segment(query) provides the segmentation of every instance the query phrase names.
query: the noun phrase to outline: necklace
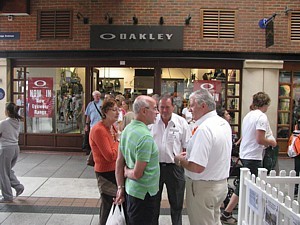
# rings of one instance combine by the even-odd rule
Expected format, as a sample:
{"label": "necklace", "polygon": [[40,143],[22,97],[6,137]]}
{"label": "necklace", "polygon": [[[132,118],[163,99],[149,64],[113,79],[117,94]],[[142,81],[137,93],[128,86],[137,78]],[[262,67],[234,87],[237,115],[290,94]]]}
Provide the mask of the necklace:
{"label": "necklace", "polygon": [[115,125],[107,126],[104,122],[103,124],[103,120],[102,123],[107,130],[111,135],[113,139],[114,142],[118,141],[117,140],[117,131],[115,127],[113,126]]}

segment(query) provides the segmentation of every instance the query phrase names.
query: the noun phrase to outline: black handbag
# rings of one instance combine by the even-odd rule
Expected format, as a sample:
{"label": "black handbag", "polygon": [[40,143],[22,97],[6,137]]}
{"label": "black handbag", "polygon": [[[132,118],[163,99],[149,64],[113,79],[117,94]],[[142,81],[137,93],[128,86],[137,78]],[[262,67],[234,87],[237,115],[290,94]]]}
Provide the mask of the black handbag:
{"label": "black handbag", "polygon": [[86,151],[86,155],[89,155],[91,151],[91,148],[89,142],[89,131],[86,131],[84,135],[84,137],[82,147],[83,150]]}
{"label": "black handbag", "polygon": [[88,166],[90,166],[94,167],[95,163],[93,157],[92,151],[91,151],[87,159],[87,162],[86,162]]}
{"label": "black handbag", "polygon": [[268,170],[268,174],[271,170],[275,169],[276,164],[278,159],[279,146],[273,147],[270,146],[265,149],[265,154],[263,160],[263,167],[267,169]]}

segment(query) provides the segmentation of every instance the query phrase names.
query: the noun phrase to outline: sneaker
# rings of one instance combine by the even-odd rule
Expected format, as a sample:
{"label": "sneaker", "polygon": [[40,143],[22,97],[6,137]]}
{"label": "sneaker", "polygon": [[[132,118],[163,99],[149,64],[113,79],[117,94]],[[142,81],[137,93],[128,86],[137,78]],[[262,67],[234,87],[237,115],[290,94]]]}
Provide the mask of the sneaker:
{"label": "sneaker", "polygon": [[221,215],[221,218],[220,219],[223,224],[226,224],[233,225],[237,224],[237,219],[235,219],[232,215],[231,213],[229,216],[225,216],[223,212]]}
{"label": "sneaker", "polygon": [[16,195],[17,197],[23,193],[24,189],[25,188],[22,188],[16,191]]}

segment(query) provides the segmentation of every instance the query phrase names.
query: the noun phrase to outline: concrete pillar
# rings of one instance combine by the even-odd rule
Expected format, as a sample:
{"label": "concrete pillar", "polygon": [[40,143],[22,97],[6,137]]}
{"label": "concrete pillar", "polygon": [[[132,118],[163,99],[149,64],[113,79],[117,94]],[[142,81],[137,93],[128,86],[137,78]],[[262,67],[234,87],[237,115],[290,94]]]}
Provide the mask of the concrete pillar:
{"label": "concrete pillar", "polygon": [[242,94],[242,120],[249,111],[249,107],[252,102],[252,97],[256,92],[262,91],[266,93],[270,96],[271,100],[271,104],[266,114],[267,114],[270,124],[272,130],[275,137],[277,133],[277,120],[278,98],[279,70],[283,68],[283,61],[275,60],[245,60],[243,69]]}

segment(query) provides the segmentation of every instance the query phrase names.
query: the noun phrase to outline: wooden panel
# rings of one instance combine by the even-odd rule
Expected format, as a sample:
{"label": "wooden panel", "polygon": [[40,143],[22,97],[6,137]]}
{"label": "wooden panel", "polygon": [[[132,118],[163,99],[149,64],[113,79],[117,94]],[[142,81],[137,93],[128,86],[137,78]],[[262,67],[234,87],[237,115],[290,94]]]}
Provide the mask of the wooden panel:
{"label": "wooden panel", "polygon": [[53,146],[54,148],[54,136],[49,135],[31,134],[27,134],[26,137],[26,145],[29,146]]}
{"label": "wooden panel", "polygon": [[84,138],[80,135],[76,135],[78,136],[57,136],[57,141],[56,146],[59,147],[65,147],[76,148],[80,148],[81,150],[83,139]]}
{"label": "wooden panel", "polygon": [[19,135],[19,145],[21,146],[25,144],[25,138],[23,133]]}
{"label": "wooden panel", "polygon": [[287,142],[288,142],[287,140],[283,141],[281,141],[277,140],[277,141],[279,148],[279,154],[282,155],[287,156]]}
{"label": "wooden panel", "polygon": [[72,151],[81,152],[82,148],[83,136],[79,134],[24,134],[26,135],[21,134],[19,138],[19,143],[21,150],[28,150],[49,151]]}

